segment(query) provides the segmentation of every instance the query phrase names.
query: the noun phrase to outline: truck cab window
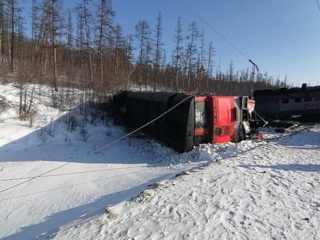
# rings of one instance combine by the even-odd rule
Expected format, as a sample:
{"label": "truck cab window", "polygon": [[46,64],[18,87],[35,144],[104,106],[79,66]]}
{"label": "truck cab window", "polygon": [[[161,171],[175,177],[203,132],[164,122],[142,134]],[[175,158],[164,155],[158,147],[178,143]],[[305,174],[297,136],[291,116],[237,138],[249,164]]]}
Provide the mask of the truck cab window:
{"label": "truck cab window", "polygon": [[196,129],[205,128],[207,127],[207,117],[206,106],[206,102],[196,102],[195,105],[195,127]]}

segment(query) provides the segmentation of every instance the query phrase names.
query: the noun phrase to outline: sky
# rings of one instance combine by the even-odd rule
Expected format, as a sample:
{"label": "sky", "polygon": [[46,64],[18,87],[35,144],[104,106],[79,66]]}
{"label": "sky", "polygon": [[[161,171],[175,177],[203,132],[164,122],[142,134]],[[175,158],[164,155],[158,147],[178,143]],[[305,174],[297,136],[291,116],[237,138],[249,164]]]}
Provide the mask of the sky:
{"label": "sky", "polygon": [[[169,58],[174,45],[173,38],[178,19],[181,18],[184,37],[188,34],[188,26],[193,20],[197,23],[200,30],[204,31],[206,45],[212,42],[215,49],[215,65],[225,72],[232,60],[235,70],[248,69],[253,69],[249,59],[258,65],[261,73],[267,72],[270,76],[283,80],[286,76],[289,84],[300,87],[303,82],[313,86],[320,84],[320,9],[317,4],[317,0],[270,0],[266,1],[260,0],[196,0],[113,0],[112,4],[115,15],[114,22],[120,24],[125,34],[134,33],[134,26],[141,20],[146,20],[153,29],[155,29],[157,16],[161,11],[163,22],[163,42]],[[73,8],[79,0],[69,0],[64,2],[65,8]],[[24,0],[25,12],[30,8],[31,0]]]}

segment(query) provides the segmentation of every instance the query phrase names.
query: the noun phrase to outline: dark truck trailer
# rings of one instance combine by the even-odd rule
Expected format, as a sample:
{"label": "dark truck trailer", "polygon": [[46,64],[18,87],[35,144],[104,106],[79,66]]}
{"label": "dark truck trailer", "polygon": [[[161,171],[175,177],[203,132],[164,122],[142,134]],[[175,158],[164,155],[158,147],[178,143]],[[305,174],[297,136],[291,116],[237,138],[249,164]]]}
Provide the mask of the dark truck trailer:
{"label": "dark truck trailer", "polygon": [[[178,152],[186,152],[192,150],[194,146],[204,143],[213,143],[238,142],[251,137],[251,131],[249,123],[254,106],[254,101],[247,97],[225,96],[216,96],[212,95],[202,96],[194,96],[180,93],[158,92],[140,92],[124,91],[115,95],[112,102],[114,109],[116,123],[119,122],[134,129],[136,129],[152,121],[153,121],[141,130],[147,133],[155,139],[163,143],[167,146]],[[165,115],[154,121],[153,120],[163,114]]]}

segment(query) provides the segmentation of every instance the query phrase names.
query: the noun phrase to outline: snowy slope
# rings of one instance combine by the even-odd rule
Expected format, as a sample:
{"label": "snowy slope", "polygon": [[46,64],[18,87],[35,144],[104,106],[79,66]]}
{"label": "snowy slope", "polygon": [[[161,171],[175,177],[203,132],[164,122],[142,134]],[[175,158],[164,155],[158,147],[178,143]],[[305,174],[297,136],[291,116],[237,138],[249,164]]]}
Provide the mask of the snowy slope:
{"label": "snowy slope", "polygon": [[[84,140],[80,126],[71,133],[63,120],[71,111],[80,122],[83,117],[75,108],[67,113],[51,107],[49,102],[39,95],[34,99],[37,103],[37,114],[31,128],[29,123],[17,119],[18,90],[10,85],[0,87],[0,100],[5,98],[10,106],[0,111],[0,239],[200,239],[315,239],[320,238],[318,231],[320,219],[319,178],[319,139],[320,129],[317,125],[310,130],[299,134],[265,142],[244,141],[238,144],[204,145],[186,154],[178,154],[148,139],[130,137],[106,148],[103,147],[124,135],[123,129],[110,123],[106,126],[97,121],[84,127],[88,132],[88,139]],[[275,133],[265,134],[274,137]]]}
{"label": "snowy slope", "polygon": [[70,113],[81,122],[83,117],[76,108],[67,113],[51,107],[50,100],[46,99],[47,94],[39,94],[34,98],[37,112],[31,128],[29,121],[19,121],[18,116],[19,90],[11,85],[0,87],[0,98],[7,103],[5,108],[1,108],[0,115],[0,230],[0,238],[11,239],[32,239],[43,234],[54,231],[62,225],[77,219],[85,219],[97,213],[103,212],[106,205],[115,204],[135,196],[149,185],[161,180],[173,177],[181,171],[199,167],[208,161],[212,161],[211,157],[206,155],[202,156],[201,151],[197,151],[181,155],[161,146],[157,143],[147,139],[137,138],[127,138],[101,151],[97,151],[125,134],[122,128],[114,126],[109,122],[107,127],[97,120],[94,124],[87,124],[86,129],[89,134],[88,139],[84,142],[80,126],[73,132],[68,131],[68,126],[64,123],[65,119]]}

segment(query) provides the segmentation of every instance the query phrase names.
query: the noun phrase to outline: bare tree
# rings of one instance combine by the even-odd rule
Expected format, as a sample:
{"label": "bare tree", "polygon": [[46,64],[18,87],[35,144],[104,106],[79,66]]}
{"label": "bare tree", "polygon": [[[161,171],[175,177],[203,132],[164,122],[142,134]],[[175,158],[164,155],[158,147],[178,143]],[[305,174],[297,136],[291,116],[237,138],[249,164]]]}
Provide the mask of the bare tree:
{"label": "bare tree", "polygon": [[197,91],[200,92],[204,92],[203,85],[203,79],[205,71],[204,67],[206,64],[206,60],[207,62],[205,55],[206,51],[205,50],[205,39],[204,30],[201,30],[203,31],[199,34],[200,40],[200,53],[198,54],[198,58],[197,71],[196,69],[197,74],[196,79],[197,77]]}
{"label": "bare tree", "polygon": [[3,50],[3,45],[4,29],[5,18],[4,15],[4,4],[3,0],[0,0],[0,65],[4,66],[4,62],[3,55],[4,57]]}
{"label": "bare tree", "polygon": [[[208,76],[212,77],[213,72],[214,64],[215,48],[214,50],[213,44],[214,43],[210,42],[208,48],[207,54],[208,54],[207,68],[207,72]],[[207,85],[208,87],[208,84]]]}
{"label": "bare tree", "polygon": [[67,45],[66,43],[67,48],[72,49],[73,49],[73,41],[74,43],[73,36],[73,26],[72,15],[71,10],[68,10],[68,14],[67,27]]}
{"label": "bare tree", "polygon": [[197,51],[198,53],[197,46],[197,41],[199,37],[199,30],[197,26],[196,22],[192,22],[189,26],[189,34],[187,37],[188,42],[186,50],[186,60],[185,58],[186,63],[187,83],[187,88],[189,92],[190,90],[191,80],[194,74],[196,64],[197,60]]}
{"label": "bare tree", "polygon": [[[9,79],[19,84],[21,92],[21,115],[30,109],[27,104],[30,95],[27,86],[36,82],[52,85],[52,97],[67,99],[68,95],[60,89],[59,96],[55,92],[61,85],[73,90],[77,87],[82,88],[91,100],[104,100],[105,94],[123,88],[128,88],[131,83],[138,83],[155,91],[161,88],[202,92],[212,90],[217,93],[244,93],[252,87],[262,88],[267,85],[285,86],[287,78],[284,82],[279,78],[274,78],[251,71],[235,71],[232,61],[226,70],[221,71],[220,63],[213,77],[214,60],[214,51],[213,44],[206,45],[204,33],[200,34],[196,23],[192,22],[189,26],[186,39],[184,39],[180,17],[178,20],[173,38],[174,47],[168,64],[162,38],[162,16],[159,12],[153,33],[147,21],[139,21],[135,26],[135,33],[124,36],[120,25],[113,26],[114,13],[111,6],[111,0],[80,0],[75,12],[62,12],[62,0],[32,0],[31,19],[31,37],[26,35],[26,26],[19,10],[19,0],[0,0],[0,71],[11,78],[0,78]],[[73,13],[77,18],[73,25]]]}
{"label": "bare tree", "polygon": [[104,58],[103,58],[106,48],[111,46],[113,42],[113,35],[114,29],[113,22],[114,12],[112,9],[111,1],[109,0],[99,0],[98,9],[98,15],[97,15],[99,23],[97,29],[99,33],[98,32],[98,37],[97,44],[99,56],[100,66],[99,70],[100,72],[100,83],[105,83],[102,85],[105,85],[108,89],[109,81],[105,82],[104,65]]}
{"label": "bare tree", "polygon": [[125,45],[124,49],[126,58],[128,60],[129,70],[129,74],[126,76],[125,81],[125,88],[127,89],[129,86],[131,82],[131,76],[133,72],[136,69],[132,69],[132,64],[134,57],[133,51],[134,49],[133,44],[134,40],[134,36],[131,34],[127,36],[125,41]]}
{"label": "bare tree", "polygon": [[0,35],[1,47],[0,51],[1,61],[3,65],[8,64],[11,73],[15,72],[14,71],[15,65],[14,66],[15,60],[15,24],[16,24],[15,20],[16,6],[17,2],[14,0],[2,0],[4,1],[0,1],[0,28],[1,32]]}
{"label": "bare tree", "polygon": [[162,18],[161,11],[158,15],[157,20],[157,22],[155,34],[155,45],[154,50],[155,48],[154,57],[154,67],[153,72],[154,70],[153,83],[153,91],[156,91],[157,81],[158,74],[160,70],[160,65],[162,57],[162,50],[163,46],[162,37],[163,36],[162,29]]}
{"label": "bare tree", "polygon": [[[138,57],[139,71],[139,82],[140,88],[141,90],[141,86],[143,77],[144,77],[144,82],[146,86],[148,80],[147,76],[149,71],[148,72],[148,67],[150,56],[149,56],[151,48],[151,32],[149,24],[144,19],[143,21],[139,21],[135,26],[135,36],[138,42],[139,47],[138,48],[139,53]],[[144,71],[146,76],[143,76]]]}
{"label": "bare tree", "polygon": [[173,59],[173,64],[175,72],[175,90],[178,91],[179,85],[179,77],[181,69],[182,60],[183,56],[183,50],[182,41],[183,43],[182,29],[181,18],[179,18],[175,30],[174,40],[175,46],[172,57]]}
{"label": "bare tree", "polygon": [[113,58],[114,71],[113,73],[117,81],[118,87],[122,84],[122,87],[127,88],[129,81],[130,83],[132,65],[131,62],[133,58],[133,48],[132,44],[133,40],[133,36],[131,35],[125,38],[123,35],[123,33],[122,29],[120,25],[116,25],[115,30],[113,52],[115,53],[113,54],[114,60]]}
{"label": "bare tree", "polygon": [[4,66],[8,67],[9,71],[13,73],[15,69],[15,64],[16,56],[15,52],[16,44],[17,21],[19,18],[20,22],[22,18],[20,14],[22,9],[18,7],[19,1],[17,0],[1,0],[0,3],[0,63]]}
{"label": "bare tree", "polygon": [[9,2],[11,6],[10,5],[11,11],[11,72],[13,75],[14,69],[14,52],[15,46],[14,42],[15,38],[15,0],[10,0]]}
{"label": "bare tree", "polygon": [[121,52],[124,48],[124,41],[123,36],[122,29],[120,25],[116,25],[114,34],[114,73],[115,75],[119,73],[120,56]]}
{"label": "bare tree", "polygon": [[[81,52],[86,51],[88,63],[89,71],[90,86],[93,91],[94,89],[94,83],[95,85],[93,68],[92,49],[93,49],[92,44],[92,28],[90,24],[92,21],[92,14],[90,10],[90,6],[91,0],[82,0],[81,4],[75,9],[78,11],[78,38],[79,36],[78,44],[79,42]],[[80,60],[82,58],[81,54],[80,56]]]}
{"label": "bare tree", "polygon": [[61,37],[63,33],[63,18],[61,10],[62,8],[62,1],[60,0],[44,0],[45,14],[45,19],[42,20],[46,22],[46,24],[47,28],[51,46],[52,71],[52,79],[53,79],[52,83],[53,87],[56,92],[58,91],[57,82],[58,75],[57,62],[58,37]]}
{"label": "bare tree", "polygon": [[47,17],[47,8],[48,3],[46,1],[42,1],[40,4],[37,0],[33,0],[32,3],[31,16],[32,20],[32,24],[31,28],[32,32],[32,53],[31,58],[34,66],[41,66],[40,70],[43,74],[47,74],[46,72],[48,61],[46,58],[47,54],[46,53],[47,42],[49,33],[49,26]]}

